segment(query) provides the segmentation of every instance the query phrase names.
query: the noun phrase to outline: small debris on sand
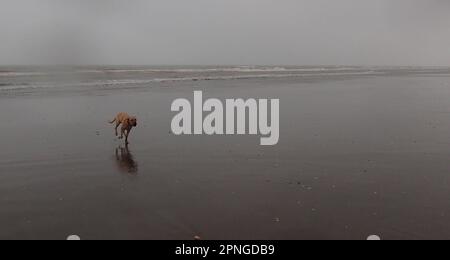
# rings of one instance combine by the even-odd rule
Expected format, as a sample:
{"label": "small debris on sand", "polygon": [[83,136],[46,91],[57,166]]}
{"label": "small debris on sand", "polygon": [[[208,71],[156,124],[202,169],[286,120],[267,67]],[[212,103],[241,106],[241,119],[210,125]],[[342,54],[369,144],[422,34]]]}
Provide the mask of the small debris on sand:
{"label": "small debris on sand", "polygon": [[201,240],[201,237],[199,236],[194,236],[194,240]]}

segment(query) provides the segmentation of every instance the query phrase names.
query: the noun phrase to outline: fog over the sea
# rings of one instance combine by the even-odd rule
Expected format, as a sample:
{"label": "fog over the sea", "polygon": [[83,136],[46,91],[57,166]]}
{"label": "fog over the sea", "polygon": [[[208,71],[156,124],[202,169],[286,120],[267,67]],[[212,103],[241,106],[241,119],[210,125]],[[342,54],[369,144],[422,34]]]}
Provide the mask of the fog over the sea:
{"label": "fog over the sea", "polygon": [[450,1],[446,0],[133,0],[129,1],[117,0],[0,0],[0,65],[20,64],[79,64],[194,65],[238,64],[243,65],[320,65],[450,65]]}

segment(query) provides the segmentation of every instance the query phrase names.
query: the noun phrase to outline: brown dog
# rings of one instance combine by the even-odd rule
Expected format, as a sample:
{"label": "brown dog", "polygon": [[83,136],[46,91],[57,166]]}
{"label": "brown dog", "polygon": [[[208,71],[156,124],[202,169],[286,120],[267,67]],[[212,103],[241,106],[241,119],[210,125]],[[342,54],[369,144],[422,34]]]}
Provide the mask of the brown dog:
{"label": "brown dog", "polygon": [[136,117],[129,116],[128,114],[124,113],[119,113],[115,118],[115,119],[108,123],[112,124],[116,122],[115,133],[117,137],[118,135],[117,129],[121,124],[121,134],[119,138],[119,139],[123,139],[124,134],[125,136],[125,143],[128,144],[128,138],[132,128],[137,126],[137,121]]}

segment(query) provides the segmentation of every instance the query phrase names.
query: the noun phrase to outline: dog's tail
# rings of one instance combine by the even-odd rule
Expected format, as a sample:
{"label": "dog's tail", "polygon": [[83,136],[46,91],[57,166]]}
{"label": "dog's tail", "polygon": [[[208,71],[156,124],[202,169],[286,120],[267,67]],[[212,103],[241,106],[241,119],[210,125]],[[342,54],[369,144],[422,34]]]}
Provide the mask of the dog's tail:
{"label": "dog's tail", "polygon": [[109,121],[110,124],[114,124],[112,123],[116,122],[116,118],[111,121]]}

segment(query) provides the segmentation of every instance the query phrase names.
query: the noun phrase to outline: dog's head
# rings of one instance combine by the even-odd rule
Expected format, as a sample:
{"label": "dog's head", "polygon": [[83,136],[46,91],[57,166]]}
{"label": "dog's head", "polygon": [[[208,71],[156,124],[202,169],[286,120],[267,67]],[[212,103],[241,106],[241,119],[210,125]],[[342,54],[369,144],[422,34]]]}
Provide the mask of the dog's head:
{"label": "dog's head", "polygon": [[138,126],[137,125],[137,118],[135,117],[130,117],[129,120],[129,124],[134,127]]}

